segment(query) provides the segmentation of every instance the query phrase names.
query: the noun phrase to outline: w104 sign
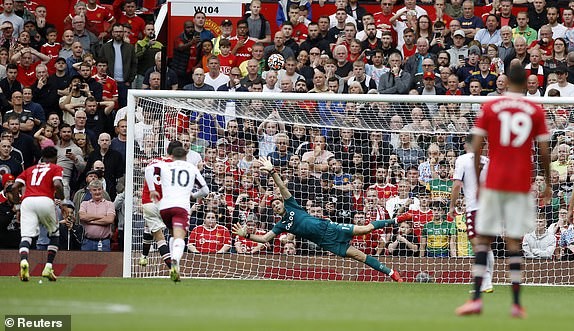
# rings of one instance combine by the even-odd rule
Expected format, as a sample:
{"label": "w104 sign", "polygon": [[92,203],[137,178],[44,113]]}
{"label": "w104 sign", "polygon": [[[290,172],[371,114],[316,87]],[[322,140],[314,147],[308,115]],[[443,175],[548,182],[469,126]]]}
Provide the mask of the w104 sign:
{"label": "w104 sign", "polygon": [[238,17],[242,15],[242,0],[214,1],[202,0],[204,1],[191,1],[179,2],[175,1],[171,3],[171,16],[185,16],[192,17],[196,12],[201,11],[208,17]]}

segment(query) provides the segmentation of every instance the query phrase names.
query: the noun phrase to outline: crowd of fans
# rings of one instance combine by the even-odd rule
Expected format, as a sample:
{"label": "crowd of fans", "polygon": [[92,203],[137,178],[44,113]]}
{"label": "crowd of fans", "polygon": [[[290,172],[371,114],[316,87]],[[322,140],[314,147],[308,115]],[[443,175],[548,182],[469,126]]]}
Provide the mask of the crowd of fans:
{"label": "crowd of fans", "polygon": [[[64,174],[67,200],[76,208],[75,219],[62,220],[70,249],[100,250],[121,249],[121,239],[126,149],[126,97],[128,88],[204,91],[283,92],[311,93],[449,95],[501,95],[506,89],[505,71],[512,61],[520,61],[529,72],[527,96],[574,96],[574,1],[519,0],[472,1],[452,0],[380,0],[380,12],[370,13],[355,0],[335,0],[330,15],[312,14],[327,1],[279,0],[274,25],[260,11],[268,3],[252,0],[244,17],[234,22],[224,18],[220,23],[220,36],[205,28],[206,13],[194,12],[172,44],[158,42],[153,23],[136,16],[136,0],[116,0],[111,7],[102,6],[97,0],[75,1],[63,31],[56,30],[45,7],[26,0],[4,0],[0,23],[0,100],[3,128],[0,146],[0,168],[3,188],[26,167],[37,162],[41,147],[56,146]],[[189,151],[188,160],[198,165],[209,183],[212,194],[193,205],[188,250],[194,252],[214,252],[315,254],[318,247],[288,235],[280,236],[271,247],[232,237],[229,232],[232,222],[244,222],[252,233],[267,231],[275,221],[268,203],[278,192],[253,161],[260,156],[269,157],[280,168],[292,194],[313,215],[338,222],[360,224],[409,212],[412,220],[393,230],[376,233],[352,241],[367,253],[438,257],[472,255],[466,232],[463,200],[458,201],[454,219],[446,217],[455,158],[464,152],[464,135],[470,128],[480,105],[462,105],[455,102],[408,104],[340,102],[265,102],[254,100],[246,104],[227,100],[219,103],[226,116],[214,116],[193,111],[180,113],[168,122],[144,107],[136,125],[136,173],[152,158],[162,155],[169,139],[179,139]],[[539,198],[542,225],[524,239],[526,256],[572,258],[574,250],[574,230],[568,208],[574,181],[574,130],[568,129],[572,118],[569,107],[548,107],[548,124],[555,132],[553,148],[553,200],[549,205]],[[0,246],[10,247],[16,236],[17,220],[8,201],[3,202]],[[173,54],[165,68],[161,56],[168,46]],[[533,195],[543,191],[538,180],[534,181]],[[115,206],[100,201],[115,201]]]}

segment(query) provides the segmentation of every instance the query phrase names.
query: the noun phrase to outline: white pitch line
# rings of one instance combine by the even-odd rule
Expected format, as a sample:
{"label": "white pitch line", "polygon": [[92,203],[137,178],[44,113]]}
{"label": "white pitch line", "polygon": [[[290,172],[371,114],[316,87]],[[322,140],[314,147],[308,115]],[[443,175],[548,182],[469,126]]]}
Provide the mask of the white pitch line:
{"label": "white pitch line", "polygon": [[40,314],[54,314],[58,313],[65,314],[121,314],[130,313],[134,311],[133,307],[130,305],[106,302],[79,301],[57,300],[28,300],[10,299],[4,302],[7,304],[4,307],[14,308],[14,311],[4,313],[21,313],[26,312]]}

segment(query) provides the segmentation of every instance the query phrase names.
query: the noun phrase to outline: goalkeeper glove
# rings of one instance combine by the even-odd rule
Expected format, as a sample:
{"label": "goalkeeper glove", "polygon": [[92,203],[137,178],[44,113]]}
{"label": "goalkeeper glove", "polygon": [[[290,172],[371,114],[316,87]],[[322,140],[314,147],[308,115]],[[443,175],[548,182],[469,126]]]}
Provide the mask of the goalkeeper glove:
{"label": "goalkeeper glove", "polygon": [[272,172],[274,168],[273,164],[269,160],[262,157],[260,157],[259,162],[261,165],[260,169],[268,172]]}
{"label": "goalkeeper glove", "polygon": [[239,223],[237,223],[232,226],[232,232],[237,235],[241,237],[246,237],[247,234],[246,227],[241,226]]}

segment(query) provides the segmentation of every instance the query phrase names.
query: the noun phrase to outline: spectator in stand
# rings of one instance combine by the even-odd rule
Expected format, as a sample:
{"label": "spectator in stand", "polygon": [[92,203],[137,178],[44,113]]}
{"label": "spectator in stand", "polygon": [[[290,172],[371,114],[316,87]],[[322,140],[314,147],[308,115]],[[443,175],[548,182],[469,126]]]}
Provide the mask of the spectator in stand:
{"label": "spectator in stand", "polygon": [[396,153],[403,164],[407,168],[411,166],[416,166],[419,164],[419,160],[424,159],[424,151],[417,147],[412,141],[412,136],[410,133],[402,132],[399,135],[400,146],[396,148]]}
{"label": "spectator in stand", "polygon": [[65,30],[62,35],[62,38],[61,47],[57,56],[67,59],[73,55],[73,50],[72,46],[74,42],[74,32],[71,30]]}
{"label": "spectator in stand", "polygon": [[277,53],[282,55],[285,60],[291,57],[295,59],[295,54],[291,48],[285,46],[285,37],[282,31],[275,32],[275,35],[273,41],[273,45],[270,45],[264,48],[264,58],[267,59],[272,54]]}
{"label": "spectator in stand", "polygon": [[67,90],[67,95],[60,97],[59,103],[60,108],[63,112],[62,121],[70,125],[74,124],[73,118],[75,111],[80,109],[84,109],[84,105],[85,99],[91,95],[88,84],[82,83],[81,76],[77,75],[71,79],[70,84]]}
{"label": "spectator in stand", "polygon": [[[347,82],[347,86],[346,87],[348,91],[348,86],[353,82],[357,82],[360,83],[363,90],[365,94],[371,90],[377,90],[377,85],[373,79],[365,74],[365,63],[362,61],[354,61],[353,64],[352,75]],[[343,93],[345,93],[345,89],[344,91]]]}
{"label": "spectator in stand", "polygon": [[249,30],[248,31],[249,38],[253,39],[256,42],[266,44],[271,42],[271,30],[269,22],[264,16],[260,14],[261,6],[261,0],[252,0],[249,7],[250,9],[250,14],[246,17],[246,21],[248,25]]}
{"label": "spectator in stand", "polygon": [[211,85],[205,84],[205,74],[203,69],[198,67],[193,71],[192,80],[193,78],[193,83],[185,85],[182,90],[197,91],[214,91],[214,89]]}
{"label": "spectator in stand", "polygon": [[417,49],[417,53],[409,58],[405,63],[404,70],[408,72],[411,76],[414,82],[417,77],[422,75],[423,71],[422,64],[423,60],[428,58],[433,60],[434,63],[436,63],[436,55],[428,52],[429,50],[429,41],[425,38],[418,38],[416,44]]}
{"label": "spectator in stand", "polygon": [[19,159],[18,159],[11,154],[12,145],[11,145],[10,141],[6,139],[2,139],[0,142],[0,168],[4,174],[11,174],[16,177],[24,171],[22,164]]}
{"label": "spectator in stand", "polygon": [[496,87],[495,91],[488,93],[487,96],[501,96],[505,94],[507,90],[508,82],[507,76],[503,74],[502,74],[500,75],[499,75],[496,81]]}
{"label": "spectator in stand", "polygon": [[463,16],[458,18],[458,20],[461,24],[461,28],[465,33],[466,38],[474,38],[477,33],[480,29],[484,27],[483,22],[481,18],[475,15],[475,11],[474,2],[469,0],[465,0],[462,5],[463,11]]}
{"label": "spectator in stand", "polygon": [[190,233],[187,247],[189,252],[196,253],[225,253],[229,251],[231,247],[231,235],[229,231],[225,226],[218,224],[217,215],[211,211],[205,213],[204,219],[202,224],[194,228]]}
{"label": "spectator in stand", "polygon": [[90,51],[92,54],[96,54],[98,43],[99,42],[98,38],[95,34],[91,32],[86,29],[86,18],[83,16],[75,15],[72,20],[73,28],[74,40],[81,43],[83,49]]}
{"label": "spectator in stand", "polygon": [[115,128],[115,132],[117,136],[113,138],[111,142],[110,149],[117,151],[121,154],[125,165],[126,155],[127,132],[127,119],[121,119],[117,124]]}
{"label": "spectator in stand", "polygon": [[0,29],[2,33],[0,37],[0,47],[2,47],[8,49],[12,49],[17,45],[18,41],[18,40],[17,36],[14,36],[13,33],[14,29],[13,24],[9,21],[0,21],[1,22]]}
{"label": "spectator in stand", "polygon": [[3,124],[4,129],[9,129],[9,119],[13,117],[17,118],[20,122],[19,127],[19,131],[32,135],[34,132],[35,119],[31,111],[24,109],[23,104],[23,96],[21,91],[15,91],[12,95],[11,101],[12,109],[8,111],[4,114],[5,120]]}
{"label": "spectator in stand", "polygon": [[[76,208],[75,217],[79,223],[79,212],[80,206],[82,202],[91,200],[92,196],[88,187],[91,182],[96,180],[103,181],[103,171],[99,170],[91,170],[87,172],[85,179],[85,184],[87,185],[81,187],[74,195],[73,199],[73,203]],[[110,198],[107,192],[104,190],[102,193],[104,200],[110,201]]]}
{"label": "spectator in stand", "polygon": [[32,101],[33,99],[33,91],[31,87],[24,87],[22,91],[23,101],[23,108],[30,111],[32,114],[32,119],[34,122],[34,130],[37,130],[42,123],[45,123],[46,119],[45,116],[45,112],[41,105],[37,103]]}
{"label": "spectator in stand", "polygon": [[224,40],[229,40],[231,36],[233,29],[233,25],[232,21],[228,19],[224,19],[220,25],[221,34],[218,36],[212,39],[213,47],[213,55],[217,55],[221,54],[220,46],[220,42]]}
{"label": "spectator in stand", "polygon": [[541,91],[539,87],[539,81],[537,76],[531,74],[527,79],[527,87],[526,96],[529,97],[538,97],[542,96]]}
{"label": "spectator in stand", "polygon": [[85,235],[82,244],[82,251],[111,251],[110,241],[112,234],[112,228],[115,217],[115,207],[113,202],[104,199],[103,194],[103,183],[99,180],[93,180],[88,185],[88,189],[92,197],[89,201],[83,201],[80,205],[79,214],[79,218],[84,227]]}
{"label": "spectator in stand", "polygon": [[56,43],[57,37],[57,32],[55,28],[48,28],[46,32],[46,37],[47,41],[41,46],[40,51],[41,53],[46,55],[50,57],[50,61],[46,64],[48,69],[48,74],[52,75],[56,71],[55,67],[55,63],[56,59],[60,56],[59,54],[62,48],[62,44]]}
{"label": "spectator in stand", "polygon": [[548,84],[546,88],[545,96],[548,96],[550,90],[554,89],[560,92],[560,96],[564,97],[565,96],[569,97],[574,96],[574,84],[572,84],[567,81],[568,73],[567,67],[564,65],[559,65],[555,70],[557,77],[557,83]]}
{"label": "spectator in stand", "polygon": [[87,0],[85,17],[87,21],[91,23],[88,27],[98,38],[100,40],[108,40],[110,33],[110,29],[116,21],[116,18],[112,14],[112,13],[107,7],[100,5],[98,0]]}
{"label": "spectator in stand", "polygon": [[466,78],[465,82],[465,86],[470,86],[470,81],[475,79],[479,81],[481,85],[481,95],[484,96],[491,92],[495,91],[495,83],[497,79],[497,75],[490,71],[491,65],[491,59],[487,56],[482,56],[479,61],[479,70],[472,72],[470,76]]}
{"label": "spectator in stand", "polygon": [[536,222],[536,227],[534,231],[524,235],[522,243],[522,248],[524,252],[524,256],[527,258],[552,258],[556,247],[556,238],[554,234],[547,230],[546,225],[547,221],[543,217],[539,217]]}
{"label": "spectator in stand", "polygon": [[125,175],[125,163],[122,156],[118,151],[110,149],[111,139],[110,135],[107,133],[101,133],[98,138],[98,142],[99,148],[89,155],[87,162],[88,169],[97,161],[102,161],[108,171],[105,172],[106,191],[110,194],[111,200],[115,199],[116,193],[116,185],[119,178]]}
{"label": "spectator in stand", "polygon": [[208,57],[207,65],[209,71],[205,75],[205,83],[211,86],[215,89],[217,89],[221,86],[227,84],[229,81],[229,76],[224,74],[220,70],[220,64],[219,59],[216,55],[212,55]]}
{"label": "spectator in stand", "polygon": [[329,43],[325,39],[320,36],[319,31],[319,27],[317,23],[313,22],[308,25],[308,35],[305,41],[300,44],[300,50],[304,50],[309,52],[312,48],[316,47],[321,51],[319,52],[325,53],[329,52]]}
{"label": "spectator in stand", "polygon": [[84,50],[80,42],[76,41],[72,43],[72,55],[67,58],[66,61],[68,73],[69,76],[73,76],[78,74],[78,72],[76,68],[78,63],[82,63],[83,62]]}
{"label": "spectator in stand", "polygon": [[425,224],[422,230],[422,237],[420,247],[420,257],[456,257],[456,231],[454,223],[446,221],[445,213],[441,204],[434,203],[432,208],[433,212],[432,221]]}
{"label": "spectator in stand", "polygon": [[[397,234],[393,235],[390,240],[388,246],[388,251],[390,255],[397,256],[418,256],[419,250],[419,244],[418,237],[413,234],[413,226],[411,222],[407,221],[406,222],[402,222],[399,226]],[[436,0],[439,1],[445,1],[443,0]]]}
{"label": "spectator in stand", "polygon": [[[11,62],[14,63],[18,63],[18,69],[17,80],[24,86],[32,86],[36,80],[35,71],[36,66],[41,63],[46,64],[50,59],[50,57],[41,53],[33,48],[26,47],[19,50],[19,51],[12,55]],[[41,60],[34,62],[34,56]]]}
{"label": "spectator in stand", "polygon": [[178,75],[179,86],[184,87],[189,81],[189,73],[191,72],[197,61],[198,49],[198,45],[200,41],[199,34],[194,33],[194,26],[192,21],[184,21],[184,31],[174,41],[173,59],[171,64],[172,68]]}
{"label": "spectator in stand", "polygon": [[[124,26],[128,23],[131,28],[131,32],[125,37],[129,37],[129,43],[133,45],[140,39],[143,38],[145,26],[145,21],[140,17],[136,15],[136,0],[115,0],[113,5],[114,11],[114,15],[116,22]],[[114,38],[113,31],[112,32],[112,38]],[[122,12],[122,4],[123,8],[124,12]]]}
{"label": "spectator in stand", "polygon": [[61,125],[59,140],[55,147],[58,151],[58,159],[57,164],[61,166],[64,170],[63,174],[64,194],[67,200],[69,199],[71,191],[70,190],[70,185],[74,184],[73,173],[82,173],[86,167],[86,163],[83,157],[83,152],[72,140],[72,127],[65,123]]}
{"label": "spectator in stand", "polygon": [[83,110],[77,110],[74,115],[74,125],[72,126],[73,134],[74,135],[77,133],[85,133],[88,138],[92,146],[94,146],[97,141],[97,137],[95,133],[91,130],[87,128],[86,127],[87,116],[85,111]]}
{"label": "spectator in stand", "polygon": [[[100,51],[100,57],[106,58],[108,61],[108,75],[116,80],[118,87],[118,102],[120,108],[126,106],[127,98],[127,92],[135,78],[137,70],[137,58],[135,52],[134,46],[128,43],[123,40],[124,34],[122,26],[118,24],[115,24],[112,29],[113,40],[103,45]],[[116,65],[121,62],[121,66]],[[119,61],[115,61],[117,57]],[[135,0],[133,4],[135,7]],[[130,0],[128,0],[127,5]]]}
{"label": "spectator in stand", "polygon": [[101,97],[99,100],[96,98],[96,101],[105,101],[114,103],[114,109],[118,102],[118,91],[117,82],[112,78],[108,74],[108,60],[103,58],[99,58],[96,62],[97,74],[90,78],[85,77],[88,73],[83,64],[81,68],[82,77],[88,82],[94,82],[89,85],[92,87],[91,90],[94,94],[94,98],[96,95],[95,91],[101,89]]}
{"label": "spectator in stand", "polygon": [[87,84],[91,95],[98,101],[102,101],[103,91],[103,84],[98,81],[92,77],[92,65],[87,62],[82,62],[79,66],[78,71],[82,79],[82,83]]}
{"label": "spectator in stand", "polygon": [[538,39],[538,29],[535,29],[529,26],[530,18],[529,14],[525,11],[517,12],[517,26],[512,29],[513,38],[516,42],[516,38],[520,36],[525,38],[527,44],[529,45],[533,42]]}
{"label": "spectator in stand", "polygon": [[389,56],[389,61],[390,71],[382,74],[379,81],[378,88],[378,92],[381,94],[407,94],[409,90],[412,83],[412,77],[410,73],[402,69],[401,68],[402,57],[401,57],[400,53],[394,53]]}
{"label": "spectator in stand", "polygon": [[[149,68],[145,71],[144,76],[142,87],[144,89],[150,88],[150,76],[153,72],[160,74],[162,66],[161,52],[157,52],[155,55],[155,65]],[[178,78],[176,73],[169,67],[167,67],[166,72],[167,75],[166,80],[166,89],[177,90],[178,88]]]}
{"label": "spectator in stand", "polygon": [[479,30],[473,38],[481,43],[480,44],[484,47],[489,44],[493,44],[497,45],[502,41],[501,39],[499,27],[499,18],[493,14],[489,14],[486,19],[486,27]]}
{"label": "spectator in stand", "polygon": [[137,74],[134,84],[134,88],[141,89],[145,74],[148,69],[154,66],[155,60],[155,55],[161,52],[163,44],[156,40],[155,28],[153,23],[146,23],[144,31],[144,38],[138,41],[136,44]]}
{"label": "spectator in stand", "polygon": [[[6,78],[0,80],[0,88],[3,94],[6,99],[11,99],[13,93],[17,91],[21,91],[22,87],[21,83],[17,80],[18,70],[18,65],[11,63],[6,66]],[[3,104],[4,108],[8,105],[4,105]]]}
{"label": "spectator in stand", "polygon": [[24,25],[24,20],[14,12],[14,0],[3,0],[3,11],[0,15],[0,22],[4,23],[4,22],[8,21],[8,22],[12,23],[13,29],[12,33],[13,37],[17,38],[23,29]]}
{"label": "spectator in stand", "polygon": [[247,75],[244,76],[240,81],[241,86],[245,88],[248,88],[252,86],[255,81],[257,81],[261,80],[261,77],[259,73],[260,71],[260,67],[259,62],[255,59],[251,59],[247,61]]}
{"label": "spectator in stand", "polygon": [[[261,48],[265,47],[262,43],[256,43],[253,39],[249,37],[248,30],[248,24],[246,20],[242,19],[237,22],[236,36],[229,38],[229,40],[231,43],[231,54],[236,56],[237,63],[242,64],[246,61],[252,58],[252,52],[254,52],[256,47],[255,45],[261,45]],[[263,48],[261,50],[260,57],[256,60],[261,60],[263,57]]]}

